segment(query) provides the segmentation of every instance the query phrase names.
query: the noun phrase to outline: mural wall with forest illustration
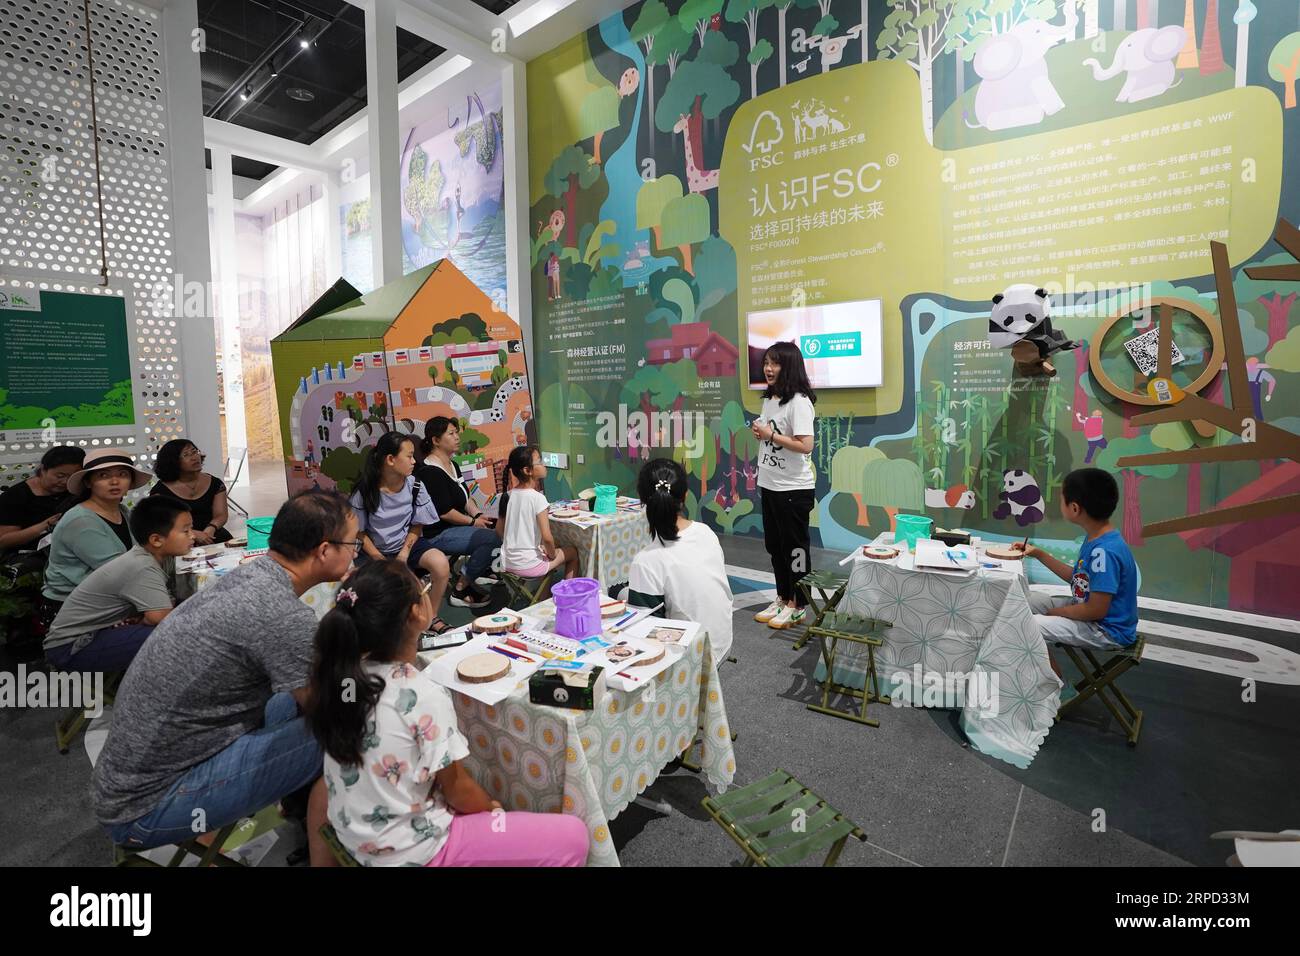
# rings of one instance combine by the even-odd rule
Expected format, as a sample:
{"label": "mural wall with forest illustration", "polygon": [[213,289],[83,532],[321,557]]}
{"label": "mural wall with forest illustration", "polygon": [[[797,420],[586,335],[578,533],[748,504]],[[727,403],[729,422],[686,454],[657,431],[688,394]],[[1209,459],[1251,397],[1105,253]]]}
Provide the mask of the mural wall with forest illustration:
{"label": "mural wall with forest illustration", "polygon": [[[1300,464],[1287,460],[1117,466],[1124,456],[1242,441],[1223,429],[1205,437],[1181,422],[1142,428],[1132,420],[1148,409],[1103,390],[1089,363],[1141,399],[1149,380],[1136,337],[1155,330],[1153,301],[1172,303],[1179,388],[1204,378],[1201,397],[1222,401],[1228,388],[1205,316],[1240,325],[1254,418],[1300,433],[1300,283],[1246,277],[1245,268],[1293,261],[1272,239],[1277,218],[1300,219],[1300,115],[1294,90],[1300,67],[1300,6],[1233,0],[652,0],[631,6],[528,64],[530,216],[539,434],[544,450],[569,453],[571,467],[548,478],[554,498],[604,480],[629,490],[642,460],[672,454],[691,472],[691,515],[726,533],[761,534],[754,442],[748,427],[759,406],[748,381],[747,313],[796,305],[882,299],[885,384],[877,389],[822,390],[817,407],[815,541],[843,551],[889,529],[897,512],[918,512],[1000,542],[1024,537],[1072,558],[1078,541],[1054,504],[1063,474],[1089,463],[1114,471],[1123,491],[1117,522],[1137,553],[1145,596],[1300,618],[1299,514],[1151,537],[1142,532],[1156,520],[1300,491]],[[1013,379],[1010,353],[988,347],[991,297],[1018,282],[1049,290],[1054,322],[1083,347],[1055,355],[1057,378]],[[1210,242],[1227,245],[1237,314],[1219,316]],[[1016,503],[1036,485],[1048,503],[1041,521]]]}

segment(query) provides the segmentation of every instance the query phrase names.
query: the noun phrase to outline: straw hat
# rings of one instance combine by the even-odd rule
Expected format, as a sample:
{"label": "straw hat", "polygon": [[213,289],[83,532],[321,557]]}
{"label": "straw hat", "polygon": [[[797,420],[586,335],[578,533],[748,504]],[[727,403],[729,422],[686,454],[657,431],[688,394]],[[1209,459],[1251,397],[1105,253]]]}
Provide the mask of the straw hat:
{"label": "straw hat", "polygon": [[120,467],[127,467],[133,473],[131,490],[139,489],[153,480],[151,475],[137,468],[131,455],[121,449],[105,448],[93,452],[88,455],[81,470],[75,473],[68,479],[67,489],[70,494],[79,495],[83,490],[83,480],[90,472]]}

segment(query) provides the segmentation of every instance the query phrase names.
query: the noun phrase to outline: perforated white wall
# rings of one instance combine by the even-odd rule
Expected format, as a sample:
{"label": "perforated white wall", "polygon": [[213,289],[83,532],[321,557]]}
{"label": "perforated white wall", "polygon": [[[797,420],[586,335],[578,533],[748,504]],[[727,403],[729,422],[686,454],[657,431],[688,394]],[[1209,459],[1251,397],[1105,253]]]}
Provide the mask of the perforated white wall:
{"label": "perforated white wall", "polygon": [[[161,18],[158,11],[126,0],[91,0],[90,20],[104,213],[105,262],[101,252],[86,29],[80,0],[0,0],[0,275],[7,284],[17,287],[129,296],[135,382],[136,434],[125,441],[147,468],[163,442],[183,435],[178,319],[156,315],[156,290],[174,282],[175,262]],[[31,460],[0,465],[0,485],[30,471],[42,449],[30,444]],[[100,286],[100,269],[106,265],[111,288]],[[10,457],[17,449],[0,445],[0,451]]]}

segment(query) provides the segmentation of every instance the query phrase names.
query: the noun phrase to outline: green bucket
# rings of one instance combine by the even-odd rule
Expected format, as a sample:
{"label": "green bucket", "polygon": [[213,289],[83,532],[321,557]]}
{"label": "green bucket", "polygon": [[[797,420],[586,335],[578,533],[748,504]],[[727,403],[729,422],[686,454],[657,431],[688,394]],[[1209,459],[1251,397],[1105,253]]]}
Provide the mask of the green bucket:
{"label": "green bucket", "polygon": [[264,549],[268,547],[269,536],[275,519],[271,517],[263,517],[249,518],[246,523],[247,541],[247,550],[253,550]]}
{"label": "green bucket", "polygon": [[616,485],[596,484],[594,488],[595,494],[592,510],[594,514],[614,514],[617,510],[617,497],[618,489]]}
{"label": "green bucket", "polygon": [[917,539],[928,538],[932,524],[932,519],[928,517],[900,514],[896,518],[895,544],[904,544],[914,552]]}

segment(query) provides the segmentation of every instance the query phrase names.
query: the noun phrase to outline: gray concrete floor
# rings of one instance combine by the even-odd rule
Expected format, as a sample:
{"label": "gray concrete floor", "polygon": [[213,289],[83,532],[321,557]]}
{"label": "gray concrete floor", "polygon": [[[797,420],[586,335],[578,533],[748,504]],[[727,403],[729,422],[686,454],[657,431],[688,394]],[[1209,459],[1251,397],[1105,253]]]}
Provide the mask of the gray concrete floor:
{"label": "gray concrete floor", "polygon": [[[868,843],[847,846],[839,865],[930,866],[1071,866],[1220,865],[1232,849],[1207,838],[1216,829],[1278,830],[1295,826],[1293,722],[1300,690],[1271,684],[1252,708],[1226,707],[1239,693],[1238,680],[1151,661],[1124,676],[1125,690],[1147,714],[1140,746],[1131,750],[1118,734],[1079,720],[1056,725],[1030,769],[1022,771],[963,746],[953,712],[880,708],[881,727],[870,728],[809,712],[816,652],[811,645],[796,653],[789,638],[752,621],[753,607],[735,613],[735,664],[725,664],[720,673],[730,725],[738,731],[736,784],[746,784],[780,767],[794,774],[867,830]],[[91,764],[81,743],[64,757],[54,751],[53,711],[2,709],[0,713],[0,865],[103,865],[109,861],[110,843],[94,822],[87,789]],[[699,806],[707,791],[701,778],[681,768],[660,778],[646,794],[673,807],[668,816],[633,804],[611,826],[624,866],[736,865],[741,854]],[[243,502],[254,515],[273,513],[284,482],[274,474],[258,473]],[[760,540],[728,538],[723,541],[730,565],[761,571],[771,570]],[[291,834],[263,864],[280,863],[295,841]],[[739,597],[758,586],[737,577],[732,584]],[[816,566],[832,566],[837,555],[815,555]],[[1269,641],[1295,644],[1293,636],[1272,632]],[[1097,810],[1105,811],[1105,830],[1096,831]]]}

